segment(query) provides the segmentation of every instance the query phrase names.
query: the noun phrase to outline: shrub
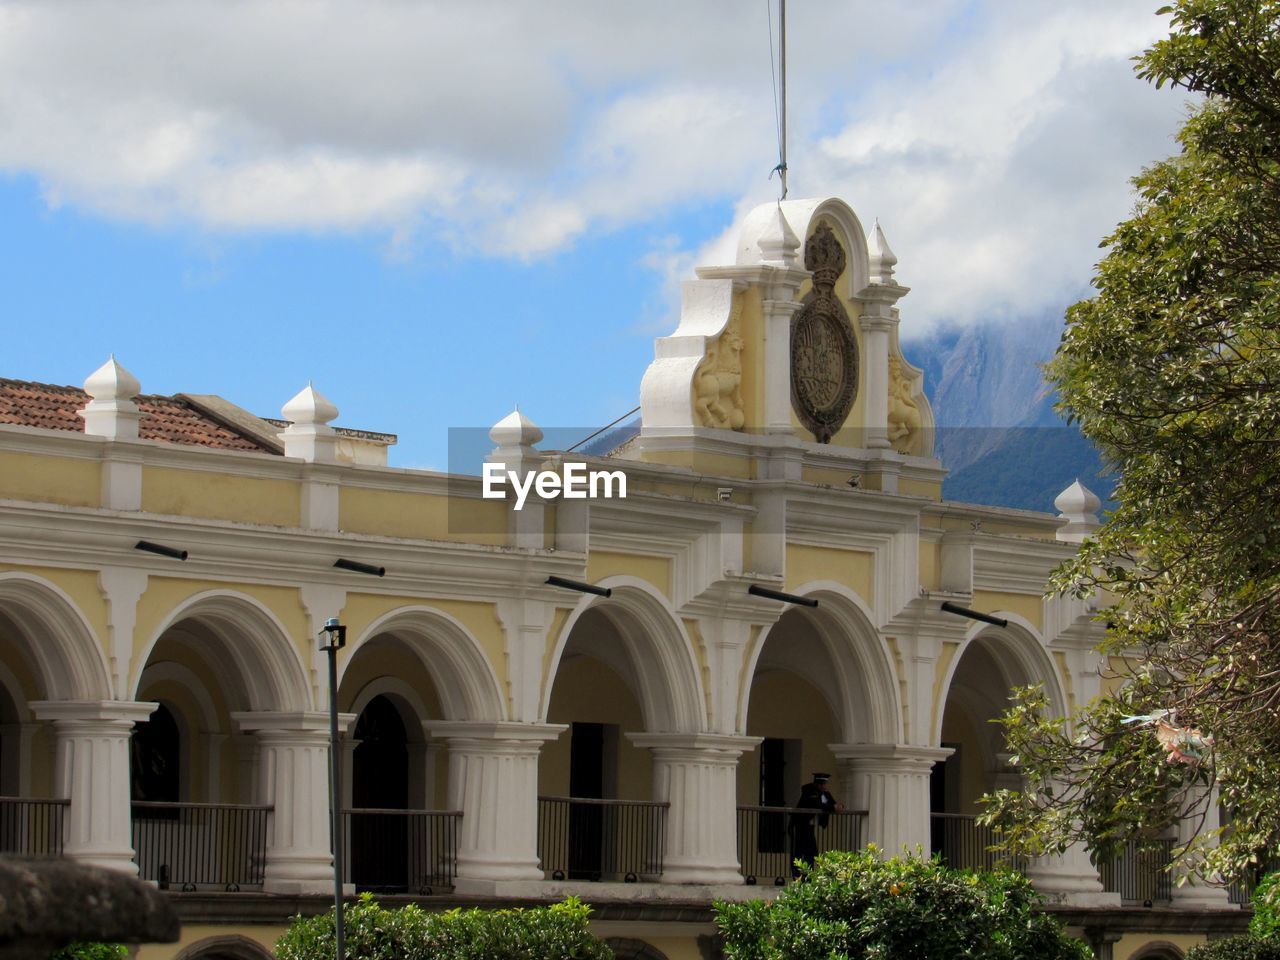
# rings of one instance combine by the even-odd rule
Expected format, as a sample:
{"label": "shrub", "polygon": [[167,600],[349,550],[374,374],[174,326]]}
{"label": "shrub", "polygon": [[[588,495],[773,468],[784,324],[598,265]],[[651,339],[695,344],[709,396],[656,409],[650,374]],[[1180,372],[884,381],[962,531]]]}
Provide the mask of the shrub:
{"label": "shrub", "polygon": [[1250,922],[1249,929],[1250,934],[1255,937],[1280,942],[1280,872],[1274,872],[1264,877],[1252,893],[1251,898],[1254,914]]}
{"label": "shrub", "polygon": [[1280,960],[1280,942],[1267,940],[1249,935],[1214,940],[1196,946],[1188,951],[1186,960]]}
{"label": "shrub", "polygon": [[98,942],[76,942],[68,945],[55,952],[50,956],[50,960],[123,960],[128,954],[128,949],[122,944],[118,944]]}
{"label": "shrub", "polygon": [[[575,898],[544,908],[489,910],[475,909],[428,912],[413,904],[397,910],[382,909],[368,893],[344,910],[345,950],[348,960],[614,960],[611,950],[588,931],[589,908]],[[276,944],[277,960],[332,960],[335,952],[334,910],[307,919],[299,916]]]}
{"label": "shrub", "polygon": [[716,902],[715,911],[730,960],[820,960],[845,956],[881,960],[910,957],[922,960],[981,957],[985,960],[1087,960],[1091,955],[1084,943],[1066,935],[1058,921],[1037,909],[1041,901],[1026,878],[1011,872],[977,873],[947,869],[937,861],[908,858],[884,859],[872,848],[858,853],[830,853],[819,857],[802,881],[785,889],[773,903],[758,901],[735,904]]}

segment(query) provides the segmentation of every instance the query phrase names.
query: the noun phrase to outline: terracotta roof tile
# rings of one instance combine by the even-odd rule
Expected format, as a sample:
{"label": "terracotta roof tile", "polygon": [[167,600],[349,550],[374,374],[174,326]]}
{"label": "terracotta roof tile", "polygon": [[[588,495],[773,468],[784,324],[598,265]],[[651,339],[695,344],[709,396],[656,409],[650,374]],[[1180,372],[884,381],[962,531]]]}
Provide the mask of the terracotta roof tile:
{"label": "terracotta roof tile", "polygon": [[[134,399],[143,414],[139,427],[140,438],[178,444],[273,453],[277,452],[205,415],[179,398],[156,395],[140,395]],[[0,378],[0,422],[40,428],[84,432],[84,422],[76,413],[89,402],[89,395],[79,388]]]}

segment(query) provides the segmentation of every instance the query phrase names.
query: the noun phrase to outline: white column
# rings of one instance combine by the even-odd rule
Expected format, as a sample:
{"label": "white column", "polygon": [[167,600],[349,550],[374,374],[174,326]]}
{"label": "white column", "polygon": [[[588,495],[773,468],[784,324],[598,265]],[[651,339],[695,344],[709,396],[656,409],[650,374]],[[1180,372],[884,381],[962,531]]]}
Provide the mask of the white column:
{"label": "white column", "polygon": [[626,735],[636,746],[649,748],[653,756],[653,799],[670,804],[666,814],[663,883],[742,884],[737,851],[736,779],[738,759],[744,751],[754,748],[762,738],[707,734],[633,733]]}
{"label": "white column", "polygon": [[[1204,798],[1205,788],[1197,786],[1190,798],[1194,801],[1198,798],[1207,805],[1201,823],[1201,817],[1195,812],[1179,820],[1176,827],[1176,847],[1185,847],[1193,842],[1202,849],[1217,846],[1216,832],[1220,826],[1220,815],[1217,792],[1213,790],[1206,802]],[[1186,870],[1173,873],[1174,885],[1171,898],[1175,907],[1187,907],[1195,909],[1226,909],[1231,907],[1228,891],[1224,886],[1210,886]],[[1179,886],[1178,881],[1184,874],[1188,879]],[[1193,803],[1193,811],[1198,811],[1199,806]]]}
{"label": "white column", "polygon": [[1035,858],[1024,872],[1039,892],[1043,894],[1048,902],[1081,907],[1120,906],[1119,893],[1109,893],[1104,890],[1097,870],[1091,862],[1086,849],[1082,844],[1074,844],[1062,854]]}
{"label": "white column", "polygon": [[495,885],[507,881],[543,880],[537,850],[537,809],[538,755],[543,743],[557,738],[567,727],[563,725],[477,721],[442,721],[424,723],[432,735],[447,741],[449,750],[448,807],[463,812],[458,834],[456,890],[469,893],[495,892]]}
{"label": "white column", "polygon": [[70,858],[136,875],[131,833],[130,786],[130,736],[136,722],[144,722],[157,707],[156,703],[123,701],[42,701],[29,704],[38,719],[52,721],[56,743],[55,766],[55,794],[70,801],[64,828],[64,854]]}
{"label": "white column", "polygon": [[[264,892],[292,894],[332,892],[333,870],[330,834],[329,777],[329,719],[326,713],[283,713],[232,713],[232,719],[243,729],[257,736],[258,756],[258,801],[272,805],[273,811],[269,821],[264,878]],[[352,721],[349,715],[340,715],[340,726]]]}
{"label": "white column", "polygon": [[889,744],[830,744],[840,770],[844,795],[841,799],[846,809],[867,811],[867,841],[877,844],[888,856],[914,855],[918,846],[926,856],[931,853],[929,777],[934,765],[952,754],[951,749]]}

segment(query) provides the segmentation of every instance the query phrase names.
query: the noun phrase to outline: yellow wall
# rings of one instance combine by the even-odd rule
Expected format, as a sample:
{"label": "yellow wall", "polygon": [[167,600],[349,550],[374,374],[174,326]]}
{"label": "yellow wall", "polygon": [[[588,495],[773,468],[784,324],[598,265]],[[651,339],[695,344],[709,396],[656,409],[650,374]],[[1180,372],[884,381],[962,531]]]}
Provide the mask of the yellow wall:
{"label": "yellow wall", "polygon": [[588,557],[586,571],[588,582],[596,583],[608,577],[626,575],[640,578],[650,583],[667,597],[671,596],[671,561],[663,557],[622,554],[603,551],[592,551]]}
{"label": "yellow wall", "polygon": [[97,461],[53,457],[5,451],[0,453],[0,498],[92,507],[101,506],[101,465]]}
{"label": "yellow wall", "polygon": [[300,485],[298,481],[237,476],[208,471],[195,471],[144,465],[142,472],[142,510],[146,512],[291,527],[301,525]]}
{"label": "yellow wall", "polygon": [[[982,812],[978,799],[993,787],[984,759],[980,742],[981,732],[974,726],[975,720],[954,704],[949,704],[944,714],[942,730],[942,742],[946,744],[960,744],[957,759],[948,763],[948,774],[959,774],[958,788],[954,795],[958,797],[958,804],[947,812],[974,814]],[[949,794],[952,788],[948,785]]]}
{"label": "yellow wall", "polygon": [[260,924],[212,924],[182,923],[179,942],[170,944],[142,944],[137,949],[136,960],[169,960],[183,950],[205,939],[237,935],[255,941],[273,954],[277,940],[288,930],[288,925]]}
{"label": "yellow wall", "polygon": [[1039,630],[1043,629],[1043,601],[1041,596],[1037,594],[1012,593],[978,590],[974,592],[973,609],[982,612],[1007,611],[1023,617]]}
{"label": "yellow wall", "polygon": [[[645,729],[640,705],[624,681],[616,672],[595,658],[579,655],[561,661],[552,692],[548,722],[565,724],[573,722],[605,723],[618,725],[616,799],[652,800],[652,767],[649,750],[632,745],[624,734],[628,732],[640,732]],[[544,746],[539,760],[539,794],[566,796],[569,790],[570,734],[567,730],[557,739]]]}
{"label": "yellow wall", "polygon": [[786,551],[786,589],[796,589],[806,583],[822,580],[838,582],[850,588],[869,604],[874,595],[874,554],[864,551],[788,544]]}
{"label": "yellow wall", "polygon": [[500,545],[507,543],[507,506],[505,501],[343,486],[340,492],[339,507],[339,526],[344,532],[404,538]]}
{"label": "yellow wall", "polygon": [[[806,783],[813,771],[835,772],[835,759],[827,744],[837,742],[836,727],[824,695],[798,675],[773,670],[757,678],[753,684],[749,703],[747,733],[751,736],[803,740],[800,783]],[[759,803],[760,761],[759,750],[753,750],[743,755],[738,764],[738,803],[753,805]],[[790,797],[787,802],[794,803],[799,797]],[[837,797],[842,802],[849,798]]]}

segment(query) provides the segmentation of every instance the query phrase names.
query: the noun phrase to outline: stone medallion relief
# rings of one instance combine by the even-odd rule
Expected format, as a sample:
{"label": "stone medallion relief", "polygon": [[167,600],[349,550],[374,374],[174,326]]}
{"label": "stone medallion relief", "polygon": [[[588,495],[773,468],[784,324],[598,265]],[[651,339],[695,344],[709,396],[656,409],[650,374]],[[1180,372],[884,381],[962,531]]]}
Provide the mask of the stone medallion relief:
{"label": "stone medallion relief", "polygon": [[793,407],[800,421],[820,443],[827,443],[848,417],[856,397],[858,384],[858,351],[848,315],[835,293],[835,286],[846,267],[845,253],[828,225],[821,222],[804,246],[805,268],[812,272],[812,287],[791,323],[791,386]]}

